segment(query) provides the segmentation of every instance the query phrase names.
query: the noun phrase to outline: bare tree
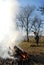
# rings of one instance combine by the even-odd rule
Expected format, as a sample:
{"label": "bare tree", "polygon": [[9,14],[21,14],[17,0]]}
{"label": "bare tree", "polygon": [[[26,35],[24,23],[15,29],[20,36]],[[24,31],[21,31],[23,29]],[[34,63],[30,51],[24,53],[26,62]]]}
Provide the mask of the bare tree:
{"label": "bare tree", "polygon": [[33,21],[32,24],[32,30],[33,32],[37,32],[39,35],[40,33],[42,29],[41,30],[42,26],[42,20],[37,16],[35,16]]}
{"label": "bare tree", "polygon": [[30,17],[33,11],[34,11],[34,7],[28,6],[21,8],[19,15],[17,19],[17,25],[19,29],[19,27],[23,29],[21,30],[25,30],[27,36],[27,40],[29,43],[29,37],[28,37],[31,26]]}
{"label": "bare tree", "polygon": [[39,9],[36,9],[42,13],[40,14],[43,14],[44,16],[44,4],[40,6]]}
{"label": "bare tree", "polygon": [[42,30],[42,23],[41,19],[37,16],[35,16],[33,21],[32,24],[32,31],[33,31],[35,36],[35,40],[37,45],[38,46],[40,35],[40,34]]}

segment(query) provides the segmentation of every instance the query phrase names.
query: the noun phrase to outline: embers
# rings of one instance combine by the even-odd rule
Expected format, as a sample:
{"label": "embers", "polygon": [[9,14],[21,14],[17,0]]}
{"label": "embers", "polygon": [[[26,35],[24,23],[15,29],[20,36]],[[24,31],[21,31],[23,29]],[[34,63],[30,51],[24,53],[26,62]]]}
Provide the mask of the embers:
{"label": "embers", "polygon": [[26,60],[30,58],[29,57],[27,53],[25,52],[24,52],[20,54],[22,60]]}

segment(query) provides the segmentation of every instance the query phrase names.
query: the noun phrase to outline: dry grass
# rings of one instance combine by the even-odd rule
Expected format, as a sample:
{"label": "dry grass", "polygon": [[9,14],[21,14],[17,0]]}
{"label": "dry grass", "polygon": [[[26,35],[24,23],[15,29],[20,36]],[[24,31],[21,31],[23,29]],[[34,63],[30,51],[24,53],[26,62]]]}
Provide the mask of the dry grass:
{"label": "dry grass", "polygon": [[35,54],[37,54],[44,53],[44,37],[41,37],[39,41],[39,46],[37,48],[35,41],[33,37],[31,37],[29,42],[21,42],[19,45],[22,49],[28,53]]}
{"label": "dry grass", "polygon": [[[34,63],[34,65],[44,65],[44,63],[41,62],[44,62],[44,37],[41,37],[39,41],[39,46],[37,47],[36,43],[35,43],[34,37],[31,37],[29,42],[22,42],[19,45],[25,51],[28,53],[35,56],[36,58],[38,57],[39,61],[38,63]],[[41,60],[41,61],[40,60]],[[40,62],[40,63],[39,63]]]}
{"label": "dry grass", "polygon": [[33,43],[23,42],[20,44],[19,45],[22,49],[28,53],[35,54],[44,53],[44,46],[43,45],[39,45],[37,48],[36,43]]}

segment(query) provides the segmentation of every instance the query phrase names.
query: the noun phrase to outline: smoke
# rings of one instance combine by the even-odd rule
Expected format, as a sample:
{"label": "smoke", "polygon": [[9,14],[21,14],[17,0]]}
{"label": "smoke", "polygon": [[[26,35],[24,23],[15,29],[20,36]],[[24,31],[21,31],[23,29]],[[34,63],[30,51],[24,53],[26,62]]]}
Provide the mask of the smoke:
{"label": "smoke", "polygon": [[[9,49],[12,48],[13,49],[13,47],[16,44],[16,41],[18,37],[19,36],[18,31],[16,31],[16,25],[15,25],[15,22],[14,22],[16,18],[16,14],[19,11],[19,4],[17,0],[0,0],[0,57],[7,58],[11,56],[8,53],[9,50],[12,53],[12,51]],[[9,48],[9,47],[11,47]]]}

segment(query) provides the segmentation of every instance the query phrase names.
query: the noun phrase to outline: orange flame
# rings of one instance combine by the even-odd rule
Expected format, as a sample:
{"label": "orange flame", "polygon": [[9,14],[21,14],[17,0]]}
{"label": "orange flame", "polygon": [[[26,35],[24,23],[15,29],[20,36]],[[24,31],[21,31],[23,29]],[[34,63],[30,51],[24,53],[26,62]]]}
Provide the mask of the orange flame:
{"label": "orange flame", "polygon": [[20,55],[25,59],[27,57],[23,54]]}
{"label": "orange flame", "polygon": [[23,60],[24,59],[28,59],[29,58],[27,54],[23,53],[21,55]]}

